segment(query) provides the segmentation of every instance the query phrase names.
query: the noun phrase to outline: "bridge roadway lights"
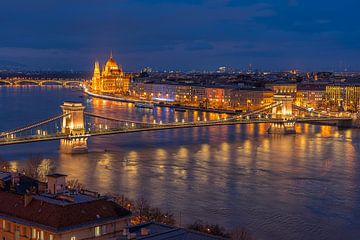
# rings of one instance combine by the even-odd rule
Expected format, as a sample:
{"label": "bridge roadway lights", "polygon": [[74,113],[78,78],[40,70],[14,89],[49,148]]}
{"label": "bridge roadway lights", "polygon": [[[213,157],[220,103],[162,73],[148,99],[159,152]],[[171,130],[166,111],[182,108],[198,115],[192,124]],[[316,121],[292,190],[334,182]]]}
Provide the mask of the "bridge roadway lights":
{"label": "bridge roadway lights", "polygon": [[270,128],[269,126],[268,133],[271,134],[294,134],[296,133],[295,128],[295,121],[293,120],[285,120],[285,118],[283,122],[271,123]]}
{"label": "bridge roadway lights", "polygon": [[87,152],[87,138],[85,135],[85,128],[84,111],[85,107],[79,102],[65,102],[60,106],[63,112],[64,116],[62,119],[61,133],[69,135],[69,138],[60,140],[60,151],[64,153],[82,153]]}

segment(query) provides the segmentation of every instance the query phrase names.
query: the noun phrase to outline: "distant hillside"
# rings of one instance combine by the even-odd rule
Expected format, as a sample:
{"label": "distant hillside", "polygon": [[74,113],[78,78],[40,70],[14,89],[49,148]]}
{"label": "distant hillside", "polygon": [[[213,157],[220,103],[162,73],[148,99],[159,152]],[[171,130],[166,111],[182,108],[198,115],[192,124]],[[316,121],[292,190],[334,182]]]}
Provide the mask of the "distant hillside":
{"label": "distant hillside", "polygon": [[24,70],[34,70],[38,68],[31,66],[30,66],[16,62],[5,60],[0,60],[0,70],[13,70],[11,71],[17,70],[15,71]]}

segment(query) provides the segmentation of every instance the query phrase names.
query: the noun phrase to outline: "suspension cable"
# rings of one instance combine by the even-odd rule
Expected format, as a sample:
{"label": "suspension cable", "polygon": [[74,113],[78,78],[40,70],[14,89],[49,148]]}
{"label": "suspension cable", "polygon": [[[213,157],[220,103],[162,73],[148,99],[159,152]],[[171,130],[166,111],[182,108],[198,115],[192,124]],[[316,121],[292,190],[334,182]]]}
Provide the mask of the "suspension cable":
{"label": "suspension cable", "polygon": [[45,120],[38,122],[22,127],[16,129],[1,133],[0,137],[1,136],[5,136],[8,135],[13,134],[24,131],[40,126],[56,120],[66,116],[70,114],[71,113],[67,113],[65,114],[59,115],[52,117],[49,118]]}
{"label": "suspension cable", "polygon": [[138,124],[153,125],[159,125],[155,123],[150,123],[138,121],[129,120],[119,119],[111,117],[104,116],[92,113],[86,112],[83,113],[86,115],[92,117],[99,118],[107,120],[115,121],[120,122],[126,122]]}
{"label": "suspension cable", "polygon": [[297,104],[293,104],[292,107],[296,109],[304,112],[317,114],[320,115],[327,117],[329,117],[329,115],[327,114],[322,113],[315,111],[311,111],[304,107],[296,105]]}

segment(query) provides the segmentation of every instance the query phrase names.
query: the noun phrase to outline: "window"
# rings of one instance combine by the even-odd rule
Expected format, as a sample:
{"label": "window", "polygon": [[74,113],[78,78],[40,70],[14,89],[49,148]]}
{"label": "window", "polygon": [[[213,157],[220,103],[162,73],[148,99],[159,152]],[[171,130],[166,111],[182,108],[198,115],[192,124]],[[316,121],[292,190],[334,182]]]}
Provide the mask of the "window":
{"label": "window", "polygon": [[72,235],[71,240],[76,240],[76,238],[77,237],[73,236]]}
{"label": "window", "polygon": [[32,231],[32,239],[36,239],[36,229],[33,228]]}
{"label": "window", "polygon": [[103,225],[101,228],[101,232],[102,234],[106,234],[106,225]]}
{"label": "window", "polygon": [[42,230],[40,233],[40,240],[44,240],[44,232]]}
{"label": "window", "polygon": [[52,234],[49,235],[49,240],[53,240],[54,239]]}
{"label": "window", "polygon": [[4,219],[2,222],[2,227],[5,231],[6,225],[6,223]]}
{"label": "window", "polygon": [[95,237],[97,237],[101,235],[101,231],[100,226],[96,226],[95,229]]}

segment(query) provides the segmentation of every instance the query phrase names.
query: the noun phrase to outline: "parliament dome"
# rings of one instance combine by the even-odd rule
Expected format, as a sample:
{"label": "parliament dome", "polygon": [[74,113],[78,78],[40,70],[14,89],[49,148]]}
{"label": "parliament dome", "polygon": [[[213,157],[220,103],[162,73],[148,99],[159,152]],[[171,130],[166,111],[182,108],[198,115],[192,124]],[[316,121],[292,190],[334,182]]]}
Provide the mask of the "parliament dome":
{"label": "parliament dome", "polygon": [[110,57],[106,63],[105,68],[105,69],[112,70],[118,70],[119,68],[117,62],[112,58],[112,54],[111,52]]}

